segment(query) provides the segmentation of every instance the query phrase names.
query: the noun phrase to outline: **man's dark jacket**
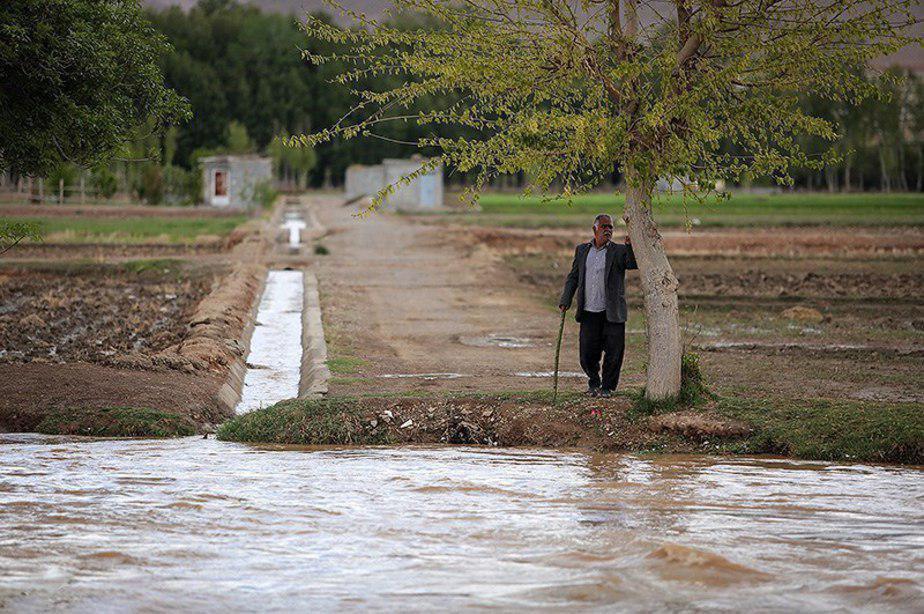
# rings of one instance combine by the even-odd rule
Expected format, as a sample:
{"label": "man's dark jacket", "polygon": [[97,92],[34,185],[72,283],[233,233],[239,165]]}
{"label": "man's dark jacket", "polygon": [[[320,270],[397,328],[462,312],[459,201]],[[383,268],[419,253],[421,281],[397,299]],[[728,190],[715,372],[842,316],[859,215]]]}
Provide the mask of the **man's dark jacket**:
{"label": "man's dark jacket", "polygon": [[[621,323],[627,320],[627,306],[625,298],[625,271],[638,269],[631,245],[617,244],[610,241],[606,246],[605,269],[605,299],[607,321]],[[587,255],[593,244],[589,242],[577,246],[571,270],[566,279],[559,304],[568,308],[577,293],[577,309],[575,317],[578,322],[583,321],[585,293],[585,266]]]}

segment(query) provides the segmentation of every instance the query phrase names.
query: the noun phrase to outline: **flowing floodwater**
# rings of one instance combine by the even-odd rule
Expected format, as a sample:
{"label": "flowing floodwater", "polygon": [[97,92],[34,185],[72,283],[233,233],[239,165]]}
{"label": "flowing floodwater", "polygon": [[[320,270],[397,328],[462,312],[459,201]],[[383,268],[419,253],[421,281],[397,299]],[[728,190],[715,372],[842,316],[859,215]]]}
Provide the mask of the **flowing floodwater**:
{"label": "flowing floodwater", "polygon": [[419,610],[476,608],[633,611],[714,609],[733,611],[835,610],[918,611],[924,610],[924,473],[920,469],[762,459],[611,455],[553,451],[458,448],[268,449],[201,439],[84,441],[26,435],[0,435],[0,606],[14,610],[165,611],[404,609]]}

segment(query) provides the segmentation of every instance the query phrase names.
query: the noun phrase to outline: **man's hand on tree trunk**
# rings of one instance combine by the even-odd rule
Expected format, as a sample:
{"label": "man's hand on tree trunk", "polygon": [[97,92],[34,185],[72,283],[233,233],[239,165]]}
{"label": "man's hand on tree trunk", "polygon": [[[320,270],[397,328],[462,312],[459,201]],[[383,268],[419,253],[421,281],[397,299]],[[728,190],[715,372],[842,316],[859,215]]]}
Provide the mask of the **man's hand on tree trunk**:
{"label": "man's hand on tree trunk", "polygon": [[[626,245],[631,245],[631,238],[627,230],[624,241]],[[624,214],[623,219],[628,230],[629,222],[629,217],[626,215],[625,216]]]}

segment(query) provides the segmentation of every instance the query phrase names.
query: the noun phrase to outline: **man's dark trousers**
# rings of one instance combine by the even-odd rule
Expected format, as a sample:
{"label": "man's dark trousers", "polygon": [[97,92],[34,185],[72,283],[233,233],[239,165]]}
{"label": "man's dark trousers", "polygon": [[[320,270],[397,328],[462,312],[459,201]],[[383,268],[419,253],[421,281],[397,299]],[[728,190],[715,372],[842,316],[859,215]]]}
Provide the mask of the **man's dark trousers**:
{"label": "man's dark trousers", "polygon": [[[579,349],[581,366],[589,379],[589,387],[594,388],[601,387],[606,390],[612,391],[616,389],[619,380],[623,359],[625,343],[625,323],[607,322],[606,312],[585,312],[580,327]],[[601,354],[603,355],[602,383],[600,375],[600,366]]]}

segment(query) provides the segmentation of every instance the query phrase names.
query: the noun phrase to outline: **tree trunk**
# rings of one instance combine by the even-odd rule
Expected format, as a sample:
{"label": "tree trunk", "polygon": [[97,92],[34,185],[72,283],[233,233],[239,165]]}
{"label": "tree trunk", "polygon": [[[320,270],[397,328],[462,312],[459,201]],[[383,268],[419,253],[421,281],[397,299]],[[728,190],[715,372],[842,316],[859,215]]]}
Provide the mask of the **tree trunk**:
{"label": "tree trunk", "polygon": [[880,172],[881,176],[880,181],[880,190],[883,192],[890,192],[891,190],[890,180],[887,168],[884,152],[884,147],[880,145],[879,152]]}
{"label": "tree trunk", "polygon": [[918,167],[917,172],[916,191],[921,192],[924,187],[924,146],[919,144],[918,149]]}
{"label": "tree trunk", "polygon": [[625,217],[634,252],[639,268],[645,306],[648,348],[646,397],[651,400],[665,400],[676,396],[680,393],[682,345],[677,294],[678,282],[673,272],[651,212],[651,196],[654,183],[626,172],[626,194]]}
{"label": "tree trunk", "polygon": [[906,160],[904,143],[903,142],[898,145],[899,157],[899,180],[900,184],[899,186],[902,191],[908,191],[908,186],[906,174]]}
{"label": "tree trunk", "polygon": [[848,160],[845,165],[845,170],[843,178],[843,192],[851,192],[851,162]]}

